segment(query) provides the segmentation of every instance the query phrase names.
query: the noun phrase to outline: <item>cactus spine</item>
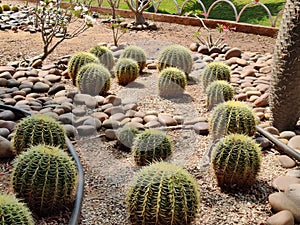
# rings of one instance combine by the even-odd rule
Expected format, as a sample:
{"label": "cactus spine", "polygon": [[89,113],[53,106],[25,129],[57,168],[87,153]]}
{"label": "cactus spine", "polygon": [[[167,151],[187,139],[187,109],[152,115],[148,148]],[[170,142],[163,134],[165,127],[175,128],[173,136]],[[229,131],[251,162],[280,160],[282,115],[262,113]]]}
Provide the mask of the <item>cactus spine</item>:
{"label": "cactus spine", "polygon": [[34,221],[32,217],[31,213],[27,206],[23,203],[19,202],[15,197],[16,196],[5,194],[0,194],[0,224],[3,225],[14,225],[12,224],[19,225],[34,225]]}
{"label": "cactus spine", "polygon": [[131,126],[125,126],[123,127],[118,129],[117,132],[117,139],[121,147],[126,150],[131,148],[131,147],[133,144],[135,138],[139,132],[135,127]]}
{"label": "cactus spine", "polygon": [[214,106],[215,106],[220,103],[228,101],[233,99],[234,95],[234,88],[226,81],[222,80],[218,80],[213,82],[207,87],[206,91],[207,97],[207,106],[210,111]]}
{"label": "cactus spine", "polygon": [[94,63],[90,63],[85,65],[80,69],[76,78],[76,85],[81,93],[88,94],[92,95],[93,96],[106,94],[107,92],[110,88],[110,74],[109,72],[103,65]]}
{"label": "cactus spine", "polygon": [[147,60],[145,51],[140,47],[136,46],[129,46],[127,47],[126,47],[120,57],[123,58],[130,58],[134,60],[138,63],[140,73],[146,66],[146,60]]}
{"label": "cactus spine", "polygon": [[119,85],[126,85],[135,80],[139,75],[139,68],[138,63],[134,60],[127,58],[122,58],[120,59],[119,59],[115,67],[115,76],[117,77]]}
{"label": "cactus spine", "polygon": [[13,137],[13,145],[14,153],[17,154],[28,149],[32,145],[44,144],[61,147],[62,149],[66,149],[66,145],[65,132],[61,124],[56,121],[51,117],[39,114],[35,114],[24,118],[17,124]]}
{"label": "cactus spine", "polygon": [[261,161],[261,149],[252,138],[242,134],[231,134],[224,137],[217,143],[213,149],[212,154],[212,163],[213,167],[217,180],[219,186],[224,187],[226,186],[231,187],[235,185],[243,187],[244,186],[252,185],[255,181],[258,173],[260,169]]}
{"label": "cactus spine", "polygon": [[213,140],[215,140],[221,137],[230,133],[234,133],[245,134],[251,136],[255,134],[256,129],[255,127],[257,123],[256,117],[254,112],[252,108],[245,103],[237,101],[226,101],[228,102],[221,103],[216,106],[212,112],[211,116],[209,120],[209,127]]}
{"label": "cactus spine", "polygon": [[104,46],[95,46],[89,49],[90,54],[91,53],[98,57],[99,60],[101,64],[103,64],[109,71],[113,68],[114,64],[114,57],[112,52],[108,47]]}
{"label": "cactus spine", "polygon": [[129,190],[126,198],[129,217],[130,220],[133,225],[149,225],[153,224],[160,225],[189,225],[194,219],[199,203],[199,195],[195,179],[185,170],[178,166],[163,162],[159,162],[143,168],[139,173]]}
{"label": "cactus spine", "polygon": [[17,195],[17,197],[24,199],[30,208],[41,215],[53,213],[69,205],[74,199],[75,189],[77,176],[75,163],[67,153],[56,147],[44,145],[39,145],[31,147],[27,152],[22,152],[15,160],[13,166],[13,171],[11,175],[13,188]]}
{"label": "cactus spine", "polygon": [[182,95],[186,86],[186,77],[183,71],[180,70],[176,68],[169,67],[169,68],[164,69],[160,72],[159,76],[158,85],[159,93],[161,96],[170,97],[177,97]]}
{"label": "cactus spine", "polygon": [[92,53],[84,52],[78,52],[71,56],[71,57],[68,63],[68,72],[69,76],[72,80],[74,86],[76,83],[76,77],[78,72],[83,65],[90,63],[100,63],[99,59],[93,54]]}
{"label": "cactus spine", "polygon": [[149,129],[136,136],[132,148],[132,153],[135,161],[138,166],[143,166],[148,164],[154,161],[163,160],[165,159],[172,154],[173,148],[171,141],[167,135],[166,135],[162,132],[158,130],[153,129]]}
{"label": "cactus spine", "polygon": [[211,62],[213,63],[209,63],[204,69],[204,70],[202,74],[202,83],[205,89],[209,86],[208,85],[214,81],[219,80],[224,80],[228,82],[230,82],[230,67],[225,64],[226,63],[220,62]]}

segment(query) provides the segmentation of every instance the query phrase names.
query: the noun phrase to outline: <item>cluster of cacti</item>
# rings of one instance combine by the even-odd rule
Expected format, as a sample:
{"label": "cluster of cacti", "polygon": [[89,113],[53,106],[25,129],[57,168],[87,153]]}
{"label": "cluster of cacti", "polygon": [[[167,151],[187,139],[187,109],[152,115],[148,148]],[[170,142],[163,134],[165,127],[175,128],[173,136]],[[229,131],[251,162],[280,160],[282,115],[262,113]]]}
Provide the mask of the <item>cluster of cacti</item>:
{"label": "cluster of cacti", "polygon": [[31,213],[27,206],[23,203],[19,202],[15,197],[15,196],[7,194],[0,194],[0,224],[3,225],[34,225],[34,221],[32,217]]}
{"label": "cluster of cacti", "polygon": [[169,67],[162,70],[159,75],[158,84],[159,95],[166,97],[178,97],[182,95],[185,89],[186,85],[186,77],[183,71],[173,67]]}
{"label": "cluster of cacti", "polygon": [[88,94],[93,96],[106,94],[107,92],[110,88],[110,73],[107,68],[100,64],[93,63],[89,63],[83,66],[82,66],[78,73],[76,77],[76,85],[81,93]]}
{"label": "cluster of cacti", "polygon": [[115,66],[115,75],[120,85],[126,85],[135,80],[139,75],[139,68],[138,64],[135,60],[127,58],[120,58]]}
{"label": "cluster of cacti", "polygon": [[129,190],[126,198],[129,217],[130,220],[133,225],[148,225],[152,224],[159,225],[189,225],[194,220],[199,204],[199,194],[197,189],[197,185],[195,180],[187,171],[180,167],[163,162],[159,162],[146,167],[141,170],[134,181]]}
{"label": "cluster of cacti", "polygon": [[26,150],[33,145],[44,144],[55,146],[58,146],[63,149],[66,149],[66,144],[65,131],[61,124],[53,119],[51,117],[39,114],[34,114],[22,119],[16,126],[13,137],[13,149],[15,154],[19,154],[21,152]]}
{"label": "cluster of cacti", "polygon": [[2,4],[1,7],[3,11],[10,11],[11,9],[10,5],[6,4]]}
{"label": "cluster of cacti", "polygon": [[101,64],[102,64],[109,70],[111,70],[113,67],[115,62],[114,61],[114,57],[112,52],[108,47],[104,46],[95,46],[89,49],[90,54],[91,53],[98,57],[99,60]]}
{"label": "cluster of cacti", "polygon": [[210,111],[214,106],[215,106],[220,103],[228,101],[233,99],[234,95],[234,89],[232,85],[226,81],[222,80],[218,80],[213,82],[207,87],[206,91],[207,97],[207,106]]}
{"label": "cluster of cacti", "polygon": [[255,134],[257,121],[256,116],[252,108],[243,102],[235,101],[226,101],[228,102],[221,103],[216,106],[212,112],[209,121],[209,127],[213,140],[215,140],[221,137],[230,133],[236,133],[249,135],[251,136]]}
{"label": "cluster of cacti", "polygon": [[61,209],[69,206],[72,201],[73,203],[77,179],[77,175],[75,162],[72,159],[67,153],[56,147],[44,145],[38,145],[32,147],[25,152],[22,152],[15,160],[13,164],[13,170],[11,176],[13,188],[18,197],[23,199],[31,209],[41,215],[54,213]]}
{"label": "cluster of cacti", "polygon": [[186,48],[180,45],[171,45],[163,49],[159,56],[157,66],[159,71],[160,71],[168,67],[175,67],[183,71],[184,71],[187,76],[191,71],[193,63],[193,60],[190,51]]}
{"label": "cluster of cacti", "polygon": [[213,167],[217,180],[219,186],[222,187],[229,186],[227,187],[240,186],[245,186],[253,184],[260,169],[261,161],[261,149],[257,143],[250,137],[242,134],[231,134],[222,138],[214,147],[212,151],[212,163]]}
{"label": "cluster of cacti", "polygon": [[94,54],[86,52],[78,52],[71,56],[71,57],[68,63],[68,72],[69,76],[72,80],[74,86],[76,83],[76,77],[78,73],[78,72],[82,66],[87,64],[90,63],[100,63],[99,59]]}
{"label": "cluster of cacti", "polygon": [[132,148],[132,152],[135,162],[138,166],[143,166],[155,161],[163,160],[170,156],[172,154],[173,150],[173,146],[170,139],[169,138],[165,133],[158,130],[152,129],[148,129],[137,135],[134,141]]}
{"label": "cluster of cacti", "polygon": [[117,132],[117,139],[120,146],[126,150],[131,148],[133,144],[135,138],[138,133],[139,135],[139,130],[132,126],[125,126],[123,127],[118,129]]}
{"label": "cluster of cacti", "polygon": [[140,47],[136,46],[129,46],[125,48],[120,57],[121,58],[130,58],[134,60],[138,63],[139,67],[139,71],[142,72],[142,71],[146,66],[146,60],[147,60],[145,51]]}
{"label": "cluster of cacti", "polygon": [[230,72],[231,70],[229,66],[222,62],[213,62],[211,63],[210,63],[205,67],[203,72],[201,76],[202,83],[204,88],[206,89],[211,82],[218,80],[224,80],[229,82],[230,80]]}
{"label": "cluster of cacti", "polygon": [[11,7],[11,11],[16,12],[20,11],[19,10],[19,8],[18,7],[14,5],[14,6]]}

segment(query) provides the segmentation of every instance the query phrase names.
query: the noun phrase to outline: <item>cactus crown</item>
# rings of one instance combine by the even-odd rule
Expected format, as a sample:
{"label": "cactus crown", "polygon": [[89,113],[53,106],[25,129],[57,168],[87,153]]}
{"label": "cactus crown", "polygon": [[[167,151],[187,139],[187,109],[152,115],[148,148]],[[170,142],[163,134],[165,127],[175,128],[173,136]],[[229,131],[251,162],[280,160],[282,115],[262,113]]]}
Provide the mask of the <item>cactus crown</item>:
{"label": "cactus crown", "polygon": [[127,150],[128,149],[130,149],[133,144],[135,138],[138,133],[139,135],[139,132],[135,127],[131,126],[125,126],[123,127],[118,129],[117,132],[117,138],[119,143],[121,147]]}
{"label": "cactus crown", "polygon": [[77,176],[76,171],[76,165],[70,156],[59,148],[45,145],[39,145],[31,147],[27,152],[22,152],[15,160],[13,164],[13,171],[11,175],[13,188],[17,195],[19,197],[25,200],[30,208],[40,214],[50,214],[67,206],[73,202]]}
{"label": "cactus crown", "polygon": [[95,46],[89,49],[90,54],[91,53],[98,57],[99,60],[101,64],[102,64],[109,70],[111,70],[113,68],[114,64],[114,57],[112,52],[108,47],[104,46]]}
{"label": "cactus crown", "polygon": [[13,140],[14,154],[18,154],[23,151],[27,150],[30,146],[35,145],[42,144],[46,144],[54,146],[59,146],[64,149],[66,149],[65,131],[59,122],[56,121],[51,117],[39,114],[34,114],[22,119],[17,125],[14,133]]}
{"label": "cactus crown", "polygon": [[20,9],[16,6],[12,6],[11,9],[11,11],[16,12],[20,11],[18,10]]}
{"label": "cactus crown", "polygon": [[179,69],[171,67],[163,69],[160,73],[159,76],[158,87],[160,96],[171,97],[177,97],[182,95],[186,86],[186,77],[183,71],[179,70]]}
{"label": "cactus crown", "polygon": [[125,48],[120,57],[123,58],[130,58],[134,60],[138,63],[140,73],[146,66],[146,61],[147,59],[145,51],[140,47],[136,46],[129,46]]}
{"label": "cactus crown", "polygon": [[202,83],[205,89],[207,88],[209,84],[216,80],[224,80],[229,82],[230,80],[230,72],[231,70],[229,66],[222,62],[211,62],[213,63],[209,63],[204,69],[204,70],[202,74]]}
{"label": "cactus crown", "polygon": [[158,59],[158,70],[160,71],[168,67],[175,67],[185,72],[186,76],[190,73],[192,69],[193,61],[190,51],[186,48],[180,45],[170,45],[162,50]]}
{"label": "cactus crown", "polygon": [[70,78],[71,78],[74,85],[76,84],[76,77],[78,72],[83,65],[90,63],[100,63],[99,59],[94,54],[86,52],[78,52],[71,56],[71,57],[68,63],[68,73]]}
{"label": "cactus crown", "polygon": [[10,225],[14,224],[23,225],[34,225],[34,221],[32,217],[31,213],[27,206],[23,203],[19,202],[15,197],[16,196],[5,194],[0,194],[0,220],[2,225]]}
{"label": "cactus crown", "polygon": [[10,11],[11,9],[10,5],[6,4],[2,4],[2,6],[1,6],[3,11]]}
{"label": "cactus crown", "polygon": [[223,103],[218,104],[213,110],[209,120],[209,127],[213,140],[215,140],[221,137],[230,133],[236,133],[250,135],[250,136],[254,135],[256,130],[255,126],[256,126],[257,122],[255,114],[252,108],[243,102],[235,101],[228,101]]}
{"label": "cactus crown", "polygon": [[110,74],[109,72],[103,65],[94,63],[89,63],[81,67],[76,78],[76,84],[80,92],[85,94],[89,94],[93,96],[98,95],[103,95],[107,93],[107,92],[110,88]]}
{"label": "cactus crown", "polygon": [[129,217],[130,220],[133,225],[142,225],[140,224],[148,225],[152,224],[161,225],[169,224],[176,225],[191,224],[196,214],[199,203],[199,195],[195,179],[185,170],[178,166],[163,162],[159,162],[143,168],[139,173],[129,190],[126,198]]}
{"label": "cactus crown", "polygon": [[138,64],[135,60],[128,58],[120,58],[117,63],[115,67],[115,76],[117,77],[119,85],[126,85],[135,80],[139,75],[139,68]]}
{"label": "cactus crown", "polygon": [[220,103],[228,101],[233,99],[234,95],[234,88],[226,81],[222,80],[218,80],[213,82],[207,87],[206,91],[207,97],[207,105],[210,111],[214,106],[215,106]]}
{"label": "cactus crown", "polygon": [[173,150],[173,146],[170,139],[169,138],[166,134],[158,130],[153,129],[149,129],[136,136],[132,148],[132,153],[135,161],[138,166],[143,166],[148,164],[154,161],[163,160],[165,159],[172,154]]}
{"label": "cactus crown", "polygon": [[240,186],[245,186],[253,184],[260,169],[261,161],[261,149],[252,138],[242,134],[231,134],[224,137],[217,143],[213,149],[212,154],[212,163],[213,167],[217,180],[219,186],[224,187],[226,186],[231,187],[235,185]]}

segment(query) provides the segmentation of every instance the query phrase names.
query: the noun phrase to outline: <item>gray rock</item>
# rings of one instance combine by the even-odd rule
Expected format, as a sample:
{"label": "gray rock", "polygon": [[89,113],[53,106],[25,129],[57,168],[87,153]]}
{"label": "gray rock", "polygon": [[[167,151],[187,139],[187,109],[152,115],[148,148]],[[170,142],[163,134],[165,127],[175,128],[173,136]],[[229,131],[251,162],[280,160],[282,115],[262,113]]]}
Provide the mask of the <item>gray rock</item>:
{"label": "gray rock", "polygon": [[63,114],[59,116],[59,121],[63,123],[64,124],[69,124],[74,125],[76,121],[76,118],[74,114],[72,113],[65,113],[67,114]]}
{"label": "gray rock", "polygon": [[9,141],[5,138],[1,136],[0,137],[0,158],[8,158],[13,156],[12,146],[10,141]]}
{"label": "gray rock", "polygon": [[177,125],[177,121],[176,120],[171,117],[173,116],[167,115],[159,115],[158,118],[158,120],[162,125],[167,126],[175,126]]}
{"label": "gray rock", "polygon": [[240,49],[238,48],[232,48],[228,50],[225,54],[225,59],[227,60],[233,57],[241,57],[241,53],[242,53]]}
{"label": "gray rock", "polygon": [[82,125],[77,127],[77,131],[79,136],[92,136],[97,134],[96,128],[94,126],[88,125]]}
{"label": "gray rock", "polygon": [[296,166],[296,162],[293,159],[286,155],[282,155],[278,156],[278,159],[280,163],[283,168],[292,168]]}
{"label": "gray rock", "polygon": [[276,189],[280,191],[286,191],[292,183],[293,184],[300,184],[300,179],[296,177],[290,176],[281,176],[277,177],[277,178],[273,180],[272,186]]}
{"label": "gray rock", "polygon": [[270,225],[294,225],[294,219],[293,215],[290,211],[286,210],[283,210],[275,214],[267,219],[267,224]]}
{"label": "gray rock", "polygon": [[1,126],[0,131],[0,136],[5,137],[3,138],[7,138],[10,133],[10,131],[6,128],[2,128]]}
{"label": "gray rock", "polygon": [[0,120],[4,120],[11,121],[15,120],[15,115],[12,111],[8,110],[5,110],[1,112],[0,110]]}
{"label": "gray rock", "polygon": [[68,124],[64,124],[63,126],[64,130],[65,128],[66,134],[69,138],[73,138],[77,136],[78,132],[77,134],[77,129],[72,125]]}
{"label": "gray rock", "polygon": [[48,93],[49,95],[53,95],[60,91],[65,90],[65,86],[61,84],[57,84],[53,85],[49,90]]}
{"label": "gray rock", "polygon": [[101,127],[101,125],[102,125],[100,120],[96,118],[89,118],[83,122],[83,125],[89,125],[94,126],[98,131]]}
{"label": "gray rock", "polygon": [[300,150],[300,135],[299,135],[292,137],[288,142],[288,147],[289,145],[292,149],[293,148],[297,150]]}
{"label": "gray rock", "polygon": [[80,107],[77,107],[73,109],[72,112],[75,116],[80,116],[78,117],[83,116],[86,114],[86,110],[85,109]]}
{"label": "gray rock", "polygon": [[208,135],[209,131],[209,127],[208,122],[199,122],[195,124],[194,123],[193,128],[197,134],[204,135]]}
{"label": "gray rock", "polygon": [[260,137],[256,137],[255,139],[256,141],[262,149],[269,148],[271,145],[272,147],[272,144],[267,138],[259,136]]}
{"label": "gray rock", "polygon": [[111,115],[110,119],[113,120],[119,121],[119,122],[126,118],[127,118],[125,114],[123,113],[118,113]]}
{"label": "gray rock", "polygon": [[120,127],[120,122],[115,120],[108,119],[104,121],[103,122],[103,127],[111,129],[116,129]]}
{"label": "gray rock", "polygon": [[122,102],[121,98],[118,97],[114,95],[110,95],[106,97],[103,104],[111,103],[114,105],[112,106],[117,106],[122,104]]}
{"label": "gray rock", "polygon": [[198,53],[205,54],[203,55],[208,55],[209,53],[209,48],[205,45],[200,45],[198,49]]}
{"label": "gray rock", "polygon": [[116,132],[115,130],[111,129],[106,129],[105,132],[106,139],[107,138],[111,140],[116,140],[117,139]]}
{"label": "gray rock", "polygon": [[102,112],[96,112],[91,115],[96,118],[100,121],[103,122],[103,121],[108,119],[109,117],[106,113]]}
{"label": "gray rock", "polygon": [[300,206],[300,184],[291,184],[285,192],[287,196],[291,199],[299,206]]}
{"label": "gray rock", "polygon": [[50,86],[49,85],[42,82],[38,82],[34,84],[32,88],[33,90],[34,91],[39,93],[48,92],[48,91],[50,88]]}

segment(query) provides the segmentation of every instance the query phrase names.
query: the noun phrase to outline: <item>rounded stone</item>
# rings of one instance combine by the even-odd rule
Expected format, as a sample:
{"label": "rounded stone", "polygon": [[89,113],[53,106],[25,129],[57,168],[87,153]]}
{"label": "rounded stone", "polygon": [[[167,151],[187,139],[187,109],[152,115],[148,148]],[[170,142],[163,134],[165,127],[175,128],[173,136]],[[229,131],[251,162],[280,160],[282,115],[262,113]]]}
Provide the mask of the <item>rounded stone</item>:
{"label": "rounded stone", "polygon": [[207,135],[209,132],[209,127],[208,122],[199,122],[195,124],[194,123],[193,128],[197,134],[203,135]]}
{"label": "rounded stone", "polygon": [[286,174],[287,176],[291,176],[295,177],[300,178],[300,169],[295,169],[291,170],[288,170]]}
{"label": "rounded stone", "polygon": [[13,156],[12,147],[11,142],[9,141],[5,138],[1,136],[0,137],[0,158],[8,158]]}
{"label": "rounded stone", "polygon": [[158,120],[162,125],[167,126],[175,126],[177,125],[177,121],[176,120],[171,117],[173,116],[165,115],[160,115],[159,117],[158,115]]}
{"label": "rounded stone", "polygon": [[271,133],[271,134],[279,136],[279,132],[277,128],[270,126],[265,128],[264,128],[267,132]]}
{"label": "rounded stone", "polygon": [[101,121],[99,119],[95,118],[90,118],[86,119],[83,123],[83,125],[89,125],[94,126],[98,131],[101,127]]}
{"label": "rounded stone", "polygon": [[295,136],[296,136],[296,133],[292,131],[284,131],[282,132],[278,135],[282,138],[289,140]]}
{"label": "rounded stone", "polygon": [[66,134],[69,138],[73,138],[77,136],[77,132],[76,128],[72,125],[68,124],[64,124],[63,126],[64,130],[65,128]]}
{"label": "rounded stone", "polygon": [[72,113],[65,113],[67,114],[63,114],[59,116],[59,121],[63,123],[64,124],[75,124],[76,119],[74,114]]}
{"label": "rounded stone", "polygon": [[120,127],[120,122],[115,120],[110,119],[106,119],[108,120],[103,121],[103,127],[111,129],[116,129]]}
{"label": "rounded stone", "polygon": [[292,137],[288,142],[288,146],[294,149],[299,150],[300,150],[300,135],[299,135]]}
{"label": "rounded stone", "polygon": [[290,211],[286,210],[283,210],[275,214],[267,219],[267,224],[270,225],[294,225],[294,219],[293,215]]}
{"label": "rounded stone", "polygon": [[6,128],[2,128],[1,126],[0,131],[0,136],[5,137],[3,138],[7,138],[10,133],[10,131]]}
{"label": "rounded stone", "polygon": [[111,129],[106,129],[105,132],[106,139],[107,138],[110,140],[116,140],[117,139],[116,132],[115,130]]}
{"label": "rounded stone", "polygon": [[107,120],[109,117],[106,113],[102,112],[96,112],[92,114],[92,116],[98,119],[102,122],[105,120]]}
{"label": "rounded stone", "polygon": [[96,128],[94,126],[88,125],[82,125],[77,127],[77,131],[79,136],[92,136],[97,134]]}
{"label": "rounded stone", "polygon": [[300,207],[300,184],[291,184],[286,191],[287,192],[285,192],[287,196],[291,199]]}
{"label": "rounded stone", "polygon": [[34,84],[32,88],[32,90],[39,93],[48,92],[48,91],[50,88],[51,87],[47,84],[42,82],[38,82]]}
{"label": "rounded stone", "polygon": [[15,120],[15,115],[12,111],[8,110],[3,110],[5,111],[0,112],[0,120],[4,120],[11,121]]}
{"label": "rounded stone", "polygon": [[233,57],[241,57],[241,53],[242,53],[240,49],[238,48],[232,48],[228,50],[225,55],[225,59],[227,60]]}
{"label": "rounded stone", "polygon": [[279,191],[286,191],[292,183],[293,184],[300,184],[300,179],[296,177],[288,176],[281,176],[277,177],[277,178],[273,180],[272,185],[273,187]]}
{"label": "rounded stone", "polygon": [[296,166],[296,162],[293,159],[286,155],[282,155],[278,156],[278,159],[280,163],[283,168],[292,168]]}

